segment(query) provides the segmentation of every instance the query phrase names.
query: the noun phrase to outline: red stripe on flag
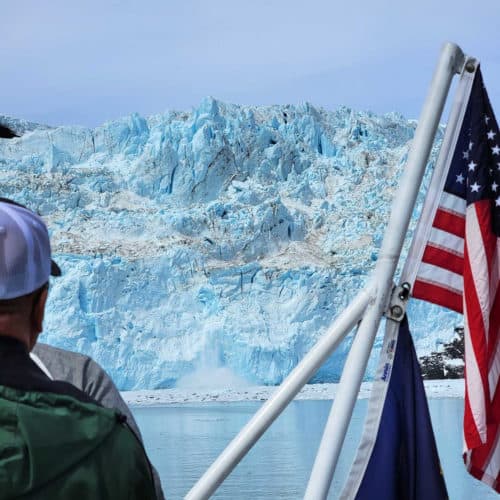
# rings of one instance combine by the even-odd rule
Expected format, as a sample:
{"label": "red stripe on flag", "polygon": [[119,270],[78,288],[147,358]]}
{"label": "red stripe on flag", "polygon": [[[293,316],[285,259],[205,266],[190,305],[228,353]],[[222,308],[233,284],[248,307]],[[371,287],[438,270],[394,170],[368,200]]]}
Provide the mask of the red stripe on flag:
{"label": "red stripe on flag", "polygon": [[454,212],[451,212],[441,207],[438,207],[432,226],[455,235],[459,237],[463,237],[465,233],[465,219],[464,215],[461,215]]}
{"label": "red stripe on flag", "polygon": [[493,265],[496,249],[497,237],[492,231],[492,204],[491,200],[482,200],[474,204],[479,226],[481,233],[483,246],[486,253],[488,268],[488,275],[492,277],[492,263]]}
{"label": "red stripe on flag", "polygon": [[[481,415],[481,425],[486,425],[486,440],[475,440],[472,434],[467,434],[472,422],[468,421],[466,412],[464,419],[464,436],[471,452],[469,469],[472,475],[491,485],[499,492],[497,480],[500,472],[500,464],[495,456],[498,451],[499,426],[498,409],[500,404],[495,376],[495,372],[491,370],[498,354],[498,313],[495,314],[495,305],[497,301],[498,277],[496,269],[497,236],[492,233],[491,202],[487,200],[476,203],[468,209],[464,261],[464,290],[468,290],[463,299],[467,312],[465,328],[465,335],[469,335],[471,347],[466,354],[466,364],[470,363],[469,358],[473,357],[479,369],[479,380],[471,380],[470,371],[467,386],[475,391],[482,390],[484,395],[484,407],[471,407],[471,416]],[[496,282],[492,284],[491,278]]]}
{"label": "red stripe on flag", "polygon": [[[488,355],[490,362],[489,368],[491,369],[492,363],[495,359],[495,355],[500,358],[499,344],[500,336],[500,288],[497,288],[495,298],[492,305],[490,319],[490,323],[488,335]],[[500,417],[500,413],[498,413],[498,417]],[[495,388],[496,391],[499,388]]]}
{"label": "red stripe on flag", "polygon": [[412,295],[413,297],[429,301],[433,303],[453,310],[459,313],[463,313],[463,305],[462,294],[453,291],[437,284],[426,282],[417,279],[414,284],[412,291]]}
{"label": "red stripe on flag", "polygon": [[463,257],[439,247],[433,245],[430,242],[426,247],[422,259],[423,262],[437,266],[460,275],[463,273]]}
{"label": "red stripe on flag", "polygon": [[[467,389],[465,393],[464,410],[464,438],[467,449],[471,449],[473,447],[472,443],[476,442],[480,442],[480,437],[477,431],[472,414],[471,408],[469,399]],[[470,436],[471,443],[470,443],[466,436]],[[464,374],[467,376],[467,373]]]}

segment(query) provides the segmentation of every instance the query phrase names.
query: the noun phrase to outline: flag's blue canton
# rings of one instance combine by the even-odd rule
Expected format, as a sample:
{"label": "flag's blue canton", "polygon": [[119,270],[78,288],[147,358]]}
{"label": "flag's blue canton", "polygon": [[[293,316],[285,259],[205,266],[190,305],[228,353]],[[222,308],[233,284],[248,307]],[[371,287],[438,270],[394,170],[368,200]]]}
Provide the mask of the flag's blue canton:
{"label": "flag's blue canton", "polygon": [[474,80],[469,101],[464,117],[453,158],[445,185],[445,190],[466,200],[468,205],[481,200],[491,199],[493,218],[493,229],[496,235],[500,237],[500,133],[483,81],[480,70],[478,67]]}

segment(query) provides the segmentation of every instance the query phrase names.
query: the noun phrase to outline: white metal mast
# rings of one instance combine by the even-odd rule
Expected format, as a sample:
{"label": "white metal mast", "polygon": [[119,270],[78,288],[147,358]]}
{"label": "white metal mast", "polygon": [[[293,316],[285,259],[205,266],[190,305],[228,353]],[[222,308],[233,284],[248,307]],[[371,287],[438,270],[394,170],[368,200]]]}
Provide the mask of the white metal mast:
{"label": "white metal mast", "polygon": [[463,70],[466,59],[461,49],[456,44],[446,43],[443,48],[419,121],[398,192],[392,206],[391,216],[386,231],[372,280],[340,315],[327,332],[283,382],[273,395],[261,408],[233,440],[187,494],[185,498],[189,500],[208,499],[212,494],[299,391],[316,372],[349,331],[362,319],[344,368],[338,389],[311,474],[305,496],[306,500],[320,500],[326,498],[351,416],[368,359],[381,318],[388,306],[395,272],[411,216],[453,76]]}

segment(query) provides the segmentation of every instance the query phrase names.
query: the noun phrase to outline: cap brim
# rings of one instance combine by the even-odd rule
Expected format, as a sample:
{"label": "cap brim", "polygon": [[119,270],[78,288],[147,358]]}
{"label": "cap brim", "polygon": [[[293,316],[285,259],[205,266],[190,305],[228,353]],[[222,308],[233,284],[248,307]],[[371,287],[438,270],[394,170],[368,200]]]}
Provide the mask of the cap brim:
{"label": "cap brim", "polygon": [[52,259],[51,261],[51,269],[50,273],[52,277],[53,276],[57,277],[62,275],[62,273],[60,268]]}

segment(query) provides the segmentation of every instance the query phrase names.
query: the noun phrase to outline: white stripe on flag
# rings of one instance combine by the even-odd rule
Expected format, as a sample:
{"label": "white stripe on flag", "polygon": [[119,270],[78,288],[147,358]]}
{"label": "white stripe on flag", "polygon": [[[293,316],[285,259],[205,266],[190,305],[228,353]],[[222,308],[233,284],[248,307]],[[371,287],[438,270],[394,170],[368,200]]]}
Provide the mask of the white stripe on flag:
{"label": "white stripe on flag", "polygon": [[463,277],[460,275],[448,270],[427,263],[421,262],[417,278],[418,280],[439,286],[447,289],[458,294],[461,294],[463,289]]}
{"label": "white stripe on flag", "polygon": [[466,201],[463,199],[453,194],[443,191],[439,203],[439,207],[447,211],[452,212],[458,215],[465,215],[466,209]]}
{"label": "white stripe on flag", "polygon": [[[493,307],[495,297],[498,291],[498,287],[500,280],[500,239],[496,238],[496,247],[491,268],[490,289],[491,303],[491,307]],[[497,346],[494,356],[490,361],[488,372],[488,376],[490,395],[490,401],[492,401],[496,391],[500,374],[500,350]]]}
{"label": "white stripe on flag", "polygon": [[470,204],[467,210],[466,225],[466,236],[468,255],[468,259],[471,270],[471,275],[474,282],[475,294],[477,297],[480,307],[486,341],[488,343],[489,320],[490,310],[490,281],[488,259],[486,253],[479,221],[477,217],[476,204]]}
{"label": "white stripe on flag", "polygon": [[433,227],[430,233],[429,239],[429,243],[432,243],[433,246],[444,249],[461,257],[463,257],[464,239],[442,230],[437,228]]}
{"label": "white stripe on flag", "polygon": [[[481,376],[478,364],[475,355],[470,336],[466,333],[464,337],[465,352],[467,376],[465,379],[472,417],[479,435],[482,443],[486,443],[487,436],[486,429],[486,418],[484,394],[484,390],[481,381]],[[466,329],[468,324],[467,309],[464,303],[464,317]],[[466,443],[468,448],[472,447]]]}
{"label": "white stripe on flag", "polygon": [[497,432],[493,445],[491,454],[488,458],[487,462],[487,466],[484,472],[486,477],[483,476],[482,481],[493,487],[500,470],[500,446],[498,446],[499,435]]}
{"label": "white stripe on flag", "polygon": [[497,348],[495,354],[493,358],[490,362],[488,374],[489,387],[490,401],[492,401],[494,397],[498,383],[500,375],[500,350]]}
{"label": "white stripe on flag", "polygon": [[500,238],[496,238],[496,245],[494,253],[491,264],[490,289],[489,293],[490,295],[490,309],[493,307],[500,279]]}

